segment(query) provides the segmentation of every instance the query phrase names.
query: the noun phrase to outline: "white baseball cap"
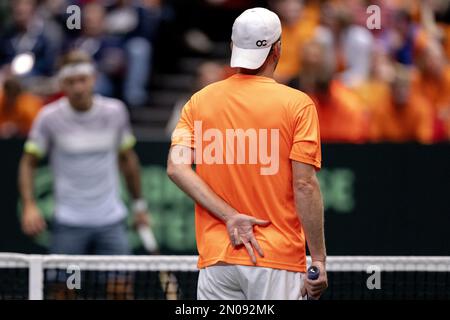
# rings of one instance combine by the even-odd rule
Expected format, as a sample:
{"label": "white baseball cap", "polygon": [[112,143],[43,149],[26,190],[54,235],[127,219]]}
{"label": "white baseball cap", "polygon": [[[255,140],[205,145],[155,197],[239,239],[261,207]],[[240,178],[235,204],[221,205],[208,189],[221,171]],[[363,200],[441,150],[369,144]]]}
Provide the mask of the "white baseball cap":
{"label": "white baseball cap", "polygon": [[230,67],[239,67],[249,69],[257,69],[262,66],[268,55],[273,44],[280,39],[281,33],[281,23],[279,17],[273,12],[267,9],[258,7],[246,10],[236,19],[233,25],[231,38],[233,43]]}

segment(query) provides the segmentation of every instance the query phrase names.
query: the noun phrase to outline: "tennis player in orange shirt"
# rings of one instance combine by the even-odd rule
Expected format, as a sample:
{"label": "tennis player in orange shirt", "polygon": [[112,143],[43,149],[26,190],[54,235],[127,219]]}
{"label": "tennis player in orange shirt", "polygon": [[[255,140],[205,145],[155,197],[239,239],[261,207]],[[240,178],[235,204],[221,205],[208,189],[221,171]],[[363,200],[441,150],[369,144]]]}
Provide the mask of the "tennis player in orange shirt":
{"label": "tennis player in orange shirt", "polygon": [[[209,85],[192,96],[183,109],[180,120],[173,134],[167,169],[169,177],[196,202],[196,237],[199,255],[198,266],[200,270],[197,293],[199,299],[286,299],[319,298],[327,286],[326,257],[323,223],[323,203],[316,172],[321,166],[320,134],[317,113],[313,102],[306,94],[275,82],[273,75],[281,54],[281,25],[277,15],[265,8],[248,9],[237,18],[233,26],[231,67],[238,68],[238,73],[225,80]],[[306,279],[306,242],[312,258],[312,264],[321,270],[318,280]]]}

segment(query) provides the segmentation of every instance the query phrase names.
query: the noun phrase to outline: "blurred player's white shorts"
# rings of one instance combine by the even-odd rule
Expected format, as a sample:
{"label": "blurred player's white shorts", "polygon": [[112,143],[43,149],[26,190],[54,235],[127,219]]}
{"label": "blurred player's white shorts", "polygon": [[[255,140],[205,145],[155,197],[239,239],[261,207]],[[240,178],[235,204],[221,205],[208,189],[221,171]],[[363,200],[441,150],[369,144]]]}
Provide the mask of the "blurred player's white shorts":
{"label": "blurred player's white shorts", "polygon": [[199,275],[197,295],[197,300],[298,300],[302,300],[301,291],[303,284],[304,273],[269,268],[234,265],[220,264],[201,269]]}

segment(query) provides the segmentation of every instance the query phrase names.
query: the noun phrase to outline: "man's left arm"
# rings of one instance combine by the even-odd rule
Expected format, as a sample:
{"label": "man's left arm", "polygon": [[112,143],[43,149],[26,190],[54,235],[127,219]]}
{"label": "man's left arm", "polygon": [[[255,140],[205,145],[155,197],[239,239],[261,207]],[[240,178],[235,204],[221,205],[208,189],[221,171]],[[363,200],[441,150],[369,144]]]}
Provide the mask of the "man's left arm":
{"label": "man's left arm", "polygon": [[270,222],[254,218],[252,216],[240,213],[226,202],[210,188],[208,184],[193,170],[192,166],[194,162],[194,150],[189,147],[181,145],[175,145],[170,148],[167,166],[167,173],[169,177],[174,183],[197,203],[207,210],[215,217],[225,224],[233,247],[244,245],[250,257],[253,264],[256,264],[256,256],[253,249],[263,258],[264,254],[254,235],[253,230],[254,225],[267,226]]}
{"label": "man's left arm", "polygon": [[143,197],[141,187],[140,168],[139,159],[134,149],[136,143],[136,139],[132,132],[129,113],[125,105],[121,103],[118,109],[119,110],[118,119],[120,119],[119,130],[119,134],[117,143],[119,156],[119,166],[125,179],[127,188],[132,200],[132,210],[134,217],[134,223],[135,227],[144,226],[149,225],[149,213],[147,203]]}
{"label": "man's left arm", "polygon": [[142,194],[141,182],[140,173],[140,166],[138,157],[136,153],[132,147],[128,149],[124,150],[119,153],[119,163],[121,171],[124,176],[126,183],[127,188],[130,195],[133,200],[132,205],[132,210],[134,214],[134,221],[136,226],[147,225],[149,224],[149,213],[146,201],[143,199]]}

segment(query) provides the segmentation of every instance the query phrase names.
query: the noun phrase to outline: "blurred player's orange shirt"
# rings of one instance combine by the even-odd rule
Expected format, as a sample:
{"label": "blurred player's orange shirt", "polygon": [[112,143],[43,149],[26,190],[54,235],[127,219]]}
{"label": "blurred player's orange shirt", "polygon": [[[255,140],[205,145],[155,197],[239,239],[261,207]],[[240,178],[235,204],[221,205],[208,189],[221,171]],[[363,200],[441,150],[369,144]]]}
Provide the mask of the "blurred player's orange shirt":
{"label": "blurred player's orange shirt", "polygon": [[[311,99],[304,93],[277,83],[272,78],[237,74],[227,79],[208,86],[194,95],[182,110],[181,118],[172,137],[172,145],[184,145],[195,149],[197,162],[196,169],[199,176],[226,202],[240,212],[261,219],[268,220],[272,223],[266,227],[255,226],[255,235],[265,254],[265,258],[257,257],[258,266],[301,272],[306,271],[305,237],[295,207],[292,183],[292,173],[291,160],[310,164],[318,170],[321,166],[320,133],[316,109]],[[216,218],[200,205],[196,204],[196,237],[199,254],[199,269],[220,262],[242,265],[253,265],[244,246],[233,249],[224,223]],[[234,164],[227,164],[227,157],[232,148],[226,134],[226,130],[241,129],[257,132],[253,137],[259,141],[257,148],[258,160],[256,164],[250,161],[256,149],[249,153],[250,137],[245,139],[245,164],[237,164],[238,147],[237,139],[234,140]],[[218,161],[211,164],[199,163],[198,159],[211,151],[212,144],[220,145],[223,153],[217,149],[214,155]],[[261,156],[264,150],[271,160],[266,162]],[[268,137],[267,145],[261,142],[264,135]],[[267,167],[273,167],[268,174],[262,174]],[[278,155],[273,150],[277,142],[279,148]]]}

